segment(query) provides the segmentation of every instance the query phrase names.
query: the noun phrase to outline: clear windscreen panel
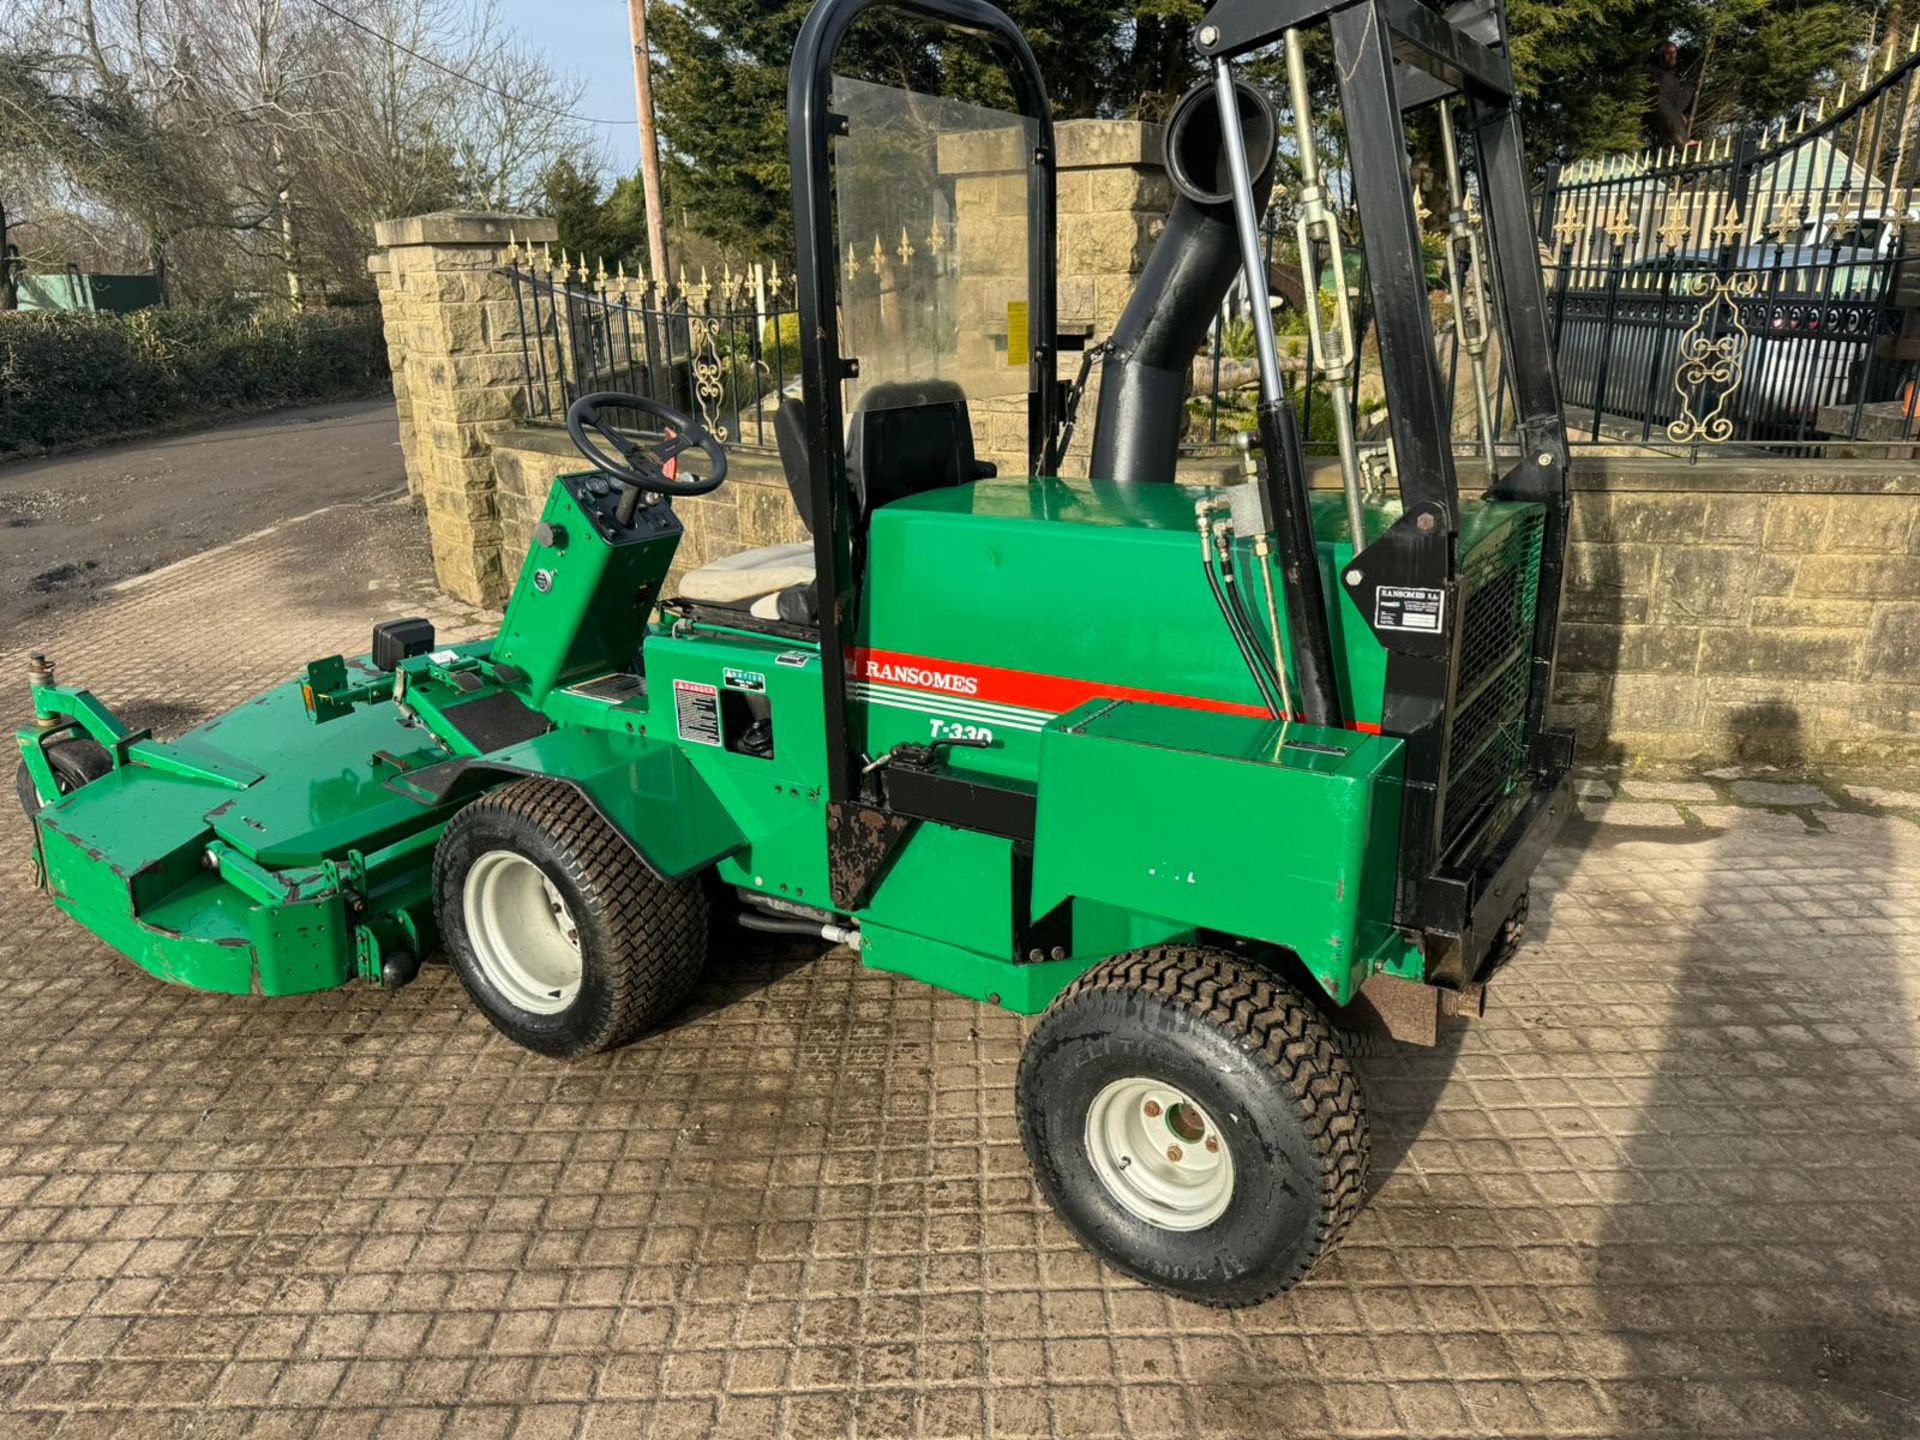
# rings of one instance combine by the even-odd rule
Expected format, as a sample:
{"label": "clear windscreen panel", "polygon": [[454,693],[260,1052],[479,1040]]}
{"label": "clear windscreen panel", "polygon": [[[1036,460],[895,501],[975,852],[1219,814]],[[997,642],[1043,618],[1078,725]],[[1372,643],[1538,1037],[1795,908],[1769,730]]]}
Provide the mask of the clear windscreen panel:
{"label": "clear windscreen panel", "polygon": [[1022,435],[1028,384],[1028,189],[1037,133],[1033,121],[1006,110],[835,76],[832,105],[849,123],[834,152],[842,349],[859,360],[859,375],[845,382],[845,410],[888,408],[961,394],[971,405],[977,430],[988,414],[1017,405]]}

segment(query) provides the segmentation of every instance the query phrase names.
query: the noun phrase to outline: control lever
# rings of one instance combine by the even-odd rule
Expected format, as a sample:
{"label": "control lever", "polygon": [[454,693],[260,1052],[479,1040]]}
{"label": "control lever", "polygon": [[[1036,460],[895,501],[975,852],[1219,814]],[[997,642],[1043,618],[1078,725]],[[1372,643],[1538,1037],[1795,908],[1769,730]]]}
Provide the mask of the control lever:
{"label": "control lever", "polygon": [[885,754],[867,764],[862,771],[863,775],[870,774],[890,764],[901,763],[912,769],[928,769],[938,762],[940,750],[946,748],[965,748],[986,749],[993,748],[994,742],[984,738],[940,738],[925,744],[906,742],[895,745]]}

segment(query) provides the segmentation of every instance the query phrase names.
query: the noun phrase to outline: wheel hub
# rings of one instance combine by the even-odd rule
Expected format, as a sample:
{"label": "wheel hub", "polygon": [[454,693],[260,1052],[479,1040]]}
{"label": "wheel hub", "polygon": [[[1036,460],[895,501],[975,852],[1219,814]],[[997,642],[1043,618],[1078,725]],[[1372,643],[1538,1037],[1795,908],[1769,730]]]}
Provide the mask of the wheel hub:
{"label": "wheel hub", "polygon": [[1234,1170],[1231,1154],[1214,1121],[1197,1102],[1173,1085],[1146,1077],[1128,1077],[1110,1083],[1095,1096],[1086,1116],[1085,1147],[1093,1170],[1114,1200],[1132,1214],[1169,1231],[1195,1231],[1210,1225],[1225,1212],[1233,1196]]}
{"label": "wheel hub", "polygon": [[537,864],[515,851],[495,850],[482,854],[469,869],[463,887],[463,911],[468,937],[478,964],[490,983],[514,1006],[535,1014],[555,1014],[571,1006],[579,991],[583,970],[579,929],[561,892]]}

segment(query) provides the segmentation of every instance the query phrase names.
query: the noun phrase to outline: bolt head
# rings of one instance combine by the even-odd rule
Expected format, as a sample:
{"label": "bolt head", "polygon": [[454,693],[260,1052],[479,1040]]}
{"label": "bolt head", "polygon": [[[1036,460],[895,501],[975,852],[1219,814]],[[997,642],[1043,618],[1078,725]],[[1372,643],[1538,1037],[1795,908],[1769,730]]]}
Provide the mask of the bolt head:
{"label": "bolt head", "polygon": [[1553,456],[1548,452],[1541,452],[1536,457],[1536,463],[1543,467],[1550,467],[1553,463]]}
{"label": "bolt head", "polygon": [[1201,27],[1198,33],[1198,40],[1201,45],[1209,47],[1217,43],[1220,37],[1217,27],[1210,25]]}
{"label": "bolt head", "polygon": [[1416,520],[1416,528],[1422,532],[1431,532],[1435,527],[1435,517],[1430,513],[1421,513]]}
{"label": "bolt head", "polygon": [[1183,1159],[1183,1151],[1181,1147],[1177,1145],[1169,1145],[1166,1152],[1169,1160],[1178,1163]]}
{"label": "bolt head", "polygon": [[1348,569],[1344,577],[1345,583],[1351,586],[1357,586],[1363,581],[1363,574],[1358,568]]}
{"label": "bolt head", "polygon": [[1143,1109],[1145,1114],[1150,1118],[1157,1118],[1161,1113],[1161,1107],[1158,1102],[1149,1099],[1144,1105]]}
{"label": "bolt head", "polygon": [[1211,1153],[1217,1153],[1220,1147],[1220,1143],[1218,1137],[1214,1135],[1208,1135],[1205,1140],[1205,1148]]}

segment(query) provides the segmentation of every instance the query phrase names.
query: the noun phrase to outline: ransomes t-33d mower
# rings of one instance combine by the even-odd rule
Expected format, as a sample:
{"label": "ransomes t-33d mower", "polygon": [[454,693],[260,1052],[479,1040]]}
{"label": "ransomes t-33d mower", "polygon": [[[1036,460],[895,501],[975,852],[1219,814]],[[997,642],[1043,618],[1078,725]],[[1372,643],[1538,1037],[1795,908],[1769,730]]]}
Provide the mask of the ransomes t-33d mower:
{"label": "ransomes t-33d mower", "polygon": [[[301,677],[167,742],[129,731],[94,697],[37,669],[21,779],[44,881],[58,906],[160,979],[243,996],[404,983],[437,945],[493,1025],[537,1052],[579,1057],[669,1020],[707,963],[725,964],[747,930],[803,932],[856,946],[862,962],[1039,1019],[1017,1076],[1018,1121],[1042,1191],[1088,1247],[1137,1278],[1212,1304],[1251,1303],[1296,1282],[1339,1237],[1364,1195],[1368,1134],[1350,1044],[1368,1029],[1431,1043],[1442,1016],[1473,1011],[1524,915],[1527,879],[1565,811],[1571,736],[1545,725],[1566,530],[1565,433],[1548,347],[1501,9],[1483,0],[1441,14],[1413,0],[1220,0],[1195,35],[1214,78],[1184,98],[1165,128],[1175,205],[1103,358],[1089,480],[1058,475],[1082,385],[1061,383],[1055,297],[1055,138],[1040,73],[1020,31],[984,0],[892,0],[892,25],[914,16],[999,64],[1004,109],[836,75],[848,27],[884,0],[820,0],[798,38],[788,98],[804,385],[778,412],[784,467],[813,544],[747,553],[666,583],[681,533],[672,502],[725,484],[728,456],[691,418],[638,395],[583,396],[568,423],[593,468],[555,482],[497,636],[443,647],[420,620],[378,626],[369,656],[316,660]],[[1315,163],[1300,27],[1330,28],[1392,441],[1366,454],[1342,425],[1342,492],[1314,495],[1276,356],[1257,218],[1274,183],[1276,111],[1232,73],[1236,56],[1282,41],[1297,115],[1299,238],[1339,282],[1313,343],[1344,415],[1355,378],[1337,219]],[[1430,312],[1402,112],[1439,106],[1453,196],[1451,289],[1483,397],[1487,338],[1497,334],[1518,447],[1495,445],[1489,406],[1463,495]],[[1238,486],[1179,485],[1173,475],[1190,362],[1236,275],[1250,297],[1261,377],[1256,473]],[[975,424],[1019,424],[1031,474],[1000,477],[975,457]],[[999,213],[987,227],[956,226],[954,176],[991,177]],[[1360,476],[1385,455],[1396,494],[1368,500]],[[1477,187],[1485,239],[1464,208]]]}

